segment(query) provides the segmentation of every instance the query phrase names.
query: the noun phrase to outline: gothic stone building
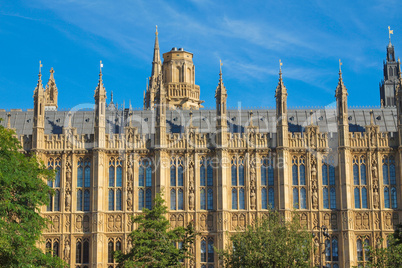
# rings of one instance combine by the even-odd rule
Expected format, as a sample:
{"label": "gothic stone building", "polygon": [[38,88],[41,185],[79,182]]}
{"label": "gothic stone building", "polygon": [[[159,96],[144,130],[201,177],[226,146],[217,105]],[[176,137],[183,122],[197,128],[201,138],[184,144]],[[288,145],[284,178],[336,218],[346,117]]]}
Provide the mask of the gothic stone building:
{"label": "gothic stone building", "polygon": [[[144,95],[144,110],[118,109],[111,101],[106,105],[106,91],[100,74],[94,97],[96,108],[85,110],[57,111],[58,92],[52,70],[46,88],[42,86],[41,73],[34,94],[34,109],[26,111],[18,109],[8,111],[0,110],[1,124],[15,130],[24,151],[37,154],[50,168],[57,170],[56,181],[47,183],[56,190],[48,207],[43,207],[42,215],[52,221],[43,234],[43,249],[50,248],[73,267],[117,267],[112,255],[113,250],[127,250],[131,245],[128,235],[135,227],[130,217],[142,213],[142,207],[151,208],[155,193],[162,192],[169,208],[168,216],[172,226],[184,226],[193,220],[199,235],[193,248],[194,260],[184,262],[187,267],[222,267],[214,248],[226,247],[229,235],[260,218],[271,209],[279,210],[287,218],[294,209],[300,216],[301,224],[317,234],[320,226],[328,227],[329,237],[315,236],[311,244],[321,245],[323,263],[333,268],[360,265],[364,266],[368,259],[363,244],[376,245],[389,234],[402,219],[402,180],[402,80],[392,44],[387,47],[387,60],[384,64],[384,80],[380,86],[382,105],[379,109],[348,109],[348,92],[340,73],[335,92],[336,108],[307,110],[287,108],[287,91],[280,72],[275,92],[276,110],[227,110],[228,91],[224,86],[221,71],[215,95],[216,110],[201,110],[200,87],[195,84],[195,71],[191,53],[175,48],[163,55],[164,61],[162,65],[156,34],[151,78]],[[312,260],[317,266],[320,261],[319,250],[315,250]]]}

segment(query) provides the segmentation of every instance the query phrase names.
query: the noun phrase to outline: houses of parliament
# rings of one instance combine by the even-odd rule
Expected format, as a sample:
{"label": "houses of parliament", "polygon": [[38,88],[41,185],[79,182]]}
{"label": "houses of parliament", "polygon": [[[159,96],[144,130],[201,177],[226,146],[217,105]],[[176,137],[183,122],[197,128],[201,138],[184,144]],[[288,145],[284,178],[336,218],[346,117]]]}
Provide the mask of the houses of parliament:
{"label": "houses of parliament", "polygon": [[[402,77],[391,40],[387,46],[384,64],[384,79],[380,83],[380,109],[348,108],[348,94],[357,94],[347,90],[339,68],[339,83],[333,87],[336,107],[325,109],[287,109],[288,92],[280,70],[277,85],[272,85],[272,92],[276,100],[276,109],[238,110],[227,109],[227,99],[230,95],[230,89],[226,89],[221,70],[215,91],[216,109],[203,109],[200,88],[195,82],[195,70],[192,53],[175,48],[161,56],[156,31],[151,74],[144,98],[144,110],[119,109],[111,99],[108,103],[101,70],[94,94],[94,109],[58,111],[58,93],[53,68],[47,84],[43,85],[41,72],[34,93],[33,109],[0,110],[1,124],[15,131],[24,151],[37,154],[49,168],[56,170],[56,179],[47,183],[55,190],[48,206],[41,209],[42,215],[51,221],[43,233],[42,250],[50,249],[73,267],[118,267],[112,252],[116,250],[126,251],[132,246],[128,235],[136,227],[131,217],[142,213],[143,208],[151,208],[156,193],[163,193],[169,211],[167,217],[173,227],[186,225],[192,220],[198,235],[192,250],[194,260],[185,260],[182,266],[208,268],[224,266],[217,256],[215,248],[221,249],[229,245],[229,236],[267,214],[269,210],[277,210],[289,219],[293,212],[300,216],[300,224],[315,234],[311,244],[316,244],[311,261],[314,266],[322,264],[332,268],[359,266],[364,267],[369,259],[364,244],[378,246],[380,242],[386,247],[386,238],[402,220]],[[318,235],[323,226],[328,230],[328,237]]]}

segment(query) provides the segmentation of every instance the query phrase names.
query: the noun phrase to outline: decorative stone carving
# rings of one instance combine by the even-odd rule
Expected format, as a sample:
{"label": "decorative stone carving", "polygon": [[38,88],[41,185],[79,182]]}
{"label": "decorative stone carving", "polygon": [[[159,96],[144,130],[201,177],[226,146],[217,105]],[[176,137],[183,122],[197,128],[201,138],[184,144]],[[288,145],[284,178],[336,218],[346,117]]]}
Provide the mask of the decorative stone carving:
{"label": "decorative stone carving", "polygon": [[236,230],[238,226],[238,218],[237,214],[233,214],[232,217],[232,230]]}
{"label": "decorative stone carving", "polygon": [[82,232],[82,217],[83,216],[80,215],[76,216],[76,221],[75,226],[76,232]]}
{"label": "decorative stone carving", "polygon": [[308,227],[308,218],[306,213],[302,213],[300,216],[300,223],[301,227]]}
{"label": "decorative stone carving", "polygon": [[65,210],[66,212],[70,212],[71,206],[71,192],[68,190],[66,190],[65,205]]}
{"label": "decorative stone carving", "polygon": [[70,259],[70,243],[68,239],[65,241],[64,250],[64,260],[68,263]]}
{"label": "decorative stone carving", "polygon": [[202,214],[200,217],[200,230],[205,231],[206,231],[206,222],[207,218],[205,214]]}
{"label": "decorative stone carving", "polygon": [[379,209],[379,199],[378,188],[373,188],[373,205],[375,209]]}
{"label": "decorative stone carving", "polygon": [[66,215],[65,218],[65,228],[66,232],[70,232],[71,220],[70,222],[71,217],[70,215]]}
{"label": "decorative stone carving", "polygon": [[375,229],[380,229],[380,216],[379,212],[375,212],[374,214],[375,220]]}
{"label": "decorative stone carving", "polygon": [[246,225],[246,219],[245,214],[240,214],[238,225],[238,227],[242,228],[240,229],[245,229]]}
{"label": "decorative stone carving", "polygon": [[256,201],[255,188],[253,188],[255,187],[251,188],[250,199],[250,208],[254,210],[256,207]]}
{"label": "decorative stone carving", "polygon": [[194,210],[195,203],[194,198],[194,163],[192,162],[190,162],[189,167],[189,210]]}
{"label": "decorative stone carving", "polygon": [[311,159],[311,171],[312,189],[312,208],[314,209],[318,209],[318,188],[317,173],[316,164],[316,160],[314,156],[312,156]]}
{"label": "decorative stone carving", "polygon": [[82,223],[83,229],[84,232],[89,232],[90,230],[90,220],[88,215],[85,215],[83,219],[83,225]]}
{"label": "decorative stone carving", "polygon": [[393,221],[394,229],[396,229],[398,224],[399,224],[399,217],[398,212],[394,212],[393,215]]}
{"label": "decorative stone carving", "polygon": [[110,232],[121,232],[122,230],[122,216],[120,215],[109,215],[108,218],[107,226],[107,230]]}
{"label": "decorative stone carving", "polygon": [[337,214],[332,214],[331,217],[331,229],[332,229],[334,230],[338,228],[337,225]]}
{"label": "decorative stone carving", "polygon": [[177,219],[177,226],[184,227],[184,216],[181,214],[180,214]]}
{"label": "decorative stone carving", "polygon": [[330,213],[325,213],[323,217],[323,224],[328,227],[330,227]]}
{"label": "decorative stone carving", "polygon": [[[254,159],[250,164],[251,167],[250,172],[250,209],[254,210],[255,208],[256,210],[256,196],[255,192],[256,188],[256,164]],[[255,159],[255,158],[256,157],[252,158]]]}
{"label": "decorative stone carving", "polygon": [[208,231],[213,231],[214,227],[213,229],[213,215],[208,215],[207,219],[207,223]]}
{"label": "decorative stone carving", "polygon": [[127,210],[131,211],[132,210],[133,202],[132,203],[133,196],[132,191],[130,188],[127,193]]}
{"label": "decorative stone carving", "polygon": [[170,224],[171,228],[175,228],[176,226],[176,214],[175,216],[174,214],[170,216]]}

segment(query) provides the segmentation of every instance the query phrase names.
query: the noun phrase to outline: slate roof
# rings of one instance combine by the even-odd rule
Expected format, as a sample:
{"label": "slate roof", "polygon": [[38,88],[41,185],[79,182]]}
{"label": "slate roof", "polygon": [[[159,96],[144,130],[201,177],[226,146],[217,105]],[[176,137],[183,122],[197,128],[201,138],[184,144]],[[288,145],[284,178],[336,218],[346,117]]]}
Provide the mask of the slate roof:
{"label": "slate roof", "polygon": [[[321,132],[336,132],[337,128],[336,121],[336,112],[334,108],[329,109],[288,109],[289,132],[300,132],[304,130],[304,127],[311,123],[310,112],[313,111],[313,123],[319,126]],[[12,110],[10,120],[11,128],[15,128],[18,135],[28,135],[32,134],[33,121],[33,111]],[[380,109],[373,109],[376,126],[379,125],[382,132],[397,132],[397,113],[395,108],[386,108]],[[150,110],[132,110],[132,126],[138,128],[139,132],[144,134],[155,133],[155,121],[154,111]],[[68,121],[68,111],[45,111],[45,134],[62,134],[63,127],[67,127]],[[167,133],[182,133],[189,123],[190,111],[186,110],[175,110],[173,111],[167,110]],[[275,109],[258,109],[253,111],[253,125],[259,127],[261,132],[276,132]],[[72,126],[76,128],[78,134],[94,134],[94,110],[90,111],[86,110],[73,112],[72,121]],[[127,122],[129,112],[127,108],[126,110],[110,110],[106,111],[106,133],[118,133],[123,132]],[[201,133],[215,132],[215,110],[197,110],[193,112],[193,125],[199,129]],[[370,124],[370,108],[353,109],[349,109],[350,132],[361,132],[365,130],[365,126]],[[228,125],[231,132],[235,133],[244,132],[245,128],[248,124],[250,110],[228,110]],[[1,125],[7,126],[7,111],[0,111]]]}

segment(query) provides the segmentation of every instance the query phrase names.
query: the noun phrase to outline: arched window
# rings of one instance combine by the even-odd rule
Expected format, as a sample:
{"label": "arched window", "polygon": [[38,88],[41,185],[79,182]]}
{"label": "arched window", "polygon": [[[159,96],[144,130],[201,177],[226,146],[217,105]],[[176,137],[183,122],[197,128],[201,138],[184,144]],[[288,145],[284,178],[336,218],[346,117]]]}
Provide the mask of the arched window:
{"label": "arched window", "polygon": [[292,173],[293,195],[293,205],[295,209],[307,209],[307,200],[306,191],[305,184],[306,186],[305,173],[305,158],[302,156],[293,156],[292,161]]}
{"label": "arched window", "polygon": [[331,248],[330,241],[331,240],[327,239],[325,241],[325,261],[331,261]]}
{"label": "arched window", "polygon": [[299,203],[298,190],[299,189],[295,188],[293,190],[293,207],[294,209],[298,209],[299,207]]}
{"label": "arched window", "polygon": [[77,211],[89,211],[90,209],[90,190],[91,182],[90,184],[91,178],[91,168],[90,170],[91,164],[91,163],[88,157],[84,160],[85,159],[81,158],[78,160],[77,167]]}
{"label": "arched window", "polygon": [[329,203],[328,188],[324,188],[323,191],[323,205],[324,209],[329,209]]}
{"label": "arched window", "polygon": [[390,208],[390,200],[389,191],[388,187],[385,187],[384,190],[384,204],[385,208]]}
{"label": "arched window", "polygon": [[114,192],[113,190],[109,190],[109,210],[114,210]]}
{"label": "arched window", "polygon": [[391,199],[392,207],[393,209],[397,208],[397,192],[395,187],[392,187],[391,190]]}
{"label": "arched window", "polygon": [[47,211],[60,211],[60,178],[61,168],[60,164],[61,162],[60,158],[55,159],[51,158],[48,161],[48,169],[51,170],[55,170],[56,172],[55,179],[54,181],[50,180],[48,180],[47,185],[55,190],[53,195],[49,193],[49,203],[47,206]]}
{"label": "arched window", "polygon": [[90,209],[90,194],[89,190],[85,190],[84,193],[84,211],[89,211]]}
{"label": "arched window", "polygon": [[360,192],[359,188],[356,187],[354,190],[355,207],[356,208],[360,208]]}
{"label": "arched window", "polygon": [[182,210],[184,209],[183,202],[183,189],[179,189],[178,194],[178,210]]}
{"label": "arched window", "polygon": [[269,207],[270,209],[274,209],[275,205],[274,198],[274,188],[269,188],[268,193],[269,193],[268,197],[269,195]]}
{"label": "arched window", "polygon": [[201,242],[201,262],[206,262],[206,242],[207,241],[203,240]]}
{"label": "arched window", "polygon": [[269,209],[267,208],[273,209],[274,207],[274,193],[275,195],[274,186],[274,174],[273,161],[271,157],[267,156],[266,156],[261,159],[261,184],[263,187],[261,192],[262,194],[262,209]]}
{"label": "arched window", "polygon": [[206,196],[205,189],[201,189],[200,194],[200,209],[205,210],[206,208]]}
{"label": "arched window", "polygon": [[261,195],[262,209],[266,209],[268,208],[267,201],[267,190],[266,188],[262,188],[261,191]]}
{"label": "arched window", "polygon": [[237,191],[234,187],[232,190],[232,209],[238,209],[237,198]]}
{"label": "arched window", "polygon": [[59,242],[57,241],[56,240],[53,244],[53,256],[59,256]]}
{"label": "arched window", "polygon": [[[233,156],[231,162],[232,168],[232,209],[245,209],[245,191],[244,187],[245,183],[244,170],[244,158],[242,157]],[[233,203],[236,199],[237,204]]]}
{"label": "arched window", "polygon": [[355,208],[368,208],[368,195],[366,185],[367,185],[366,172],[365,158],[363,156],[357,157],[359,156],[355,156],[353,159],[353,171],[355,190],[354,188]]}
{"label": "arched window", "polygon": [[116,192],[116,210],[122,210],[122,193],[121,189],[117,189]]}
{"label": "arched window", "polygon": [[245,209],[245,195],[244,190],[242,187],[239,191],[239,209]]}
{"label": "arched window", "polygon": [[336,237],[332,239],[332,259],[333,261],[337,261],[339,260],[338,255],[338,241]]}
{"label": "arched window", "polygon": [[145,204],[147,209],[152,209],[152,193],[150,188],[149,187],[146,191],[146,204]]}
{"label": "arched window", "polygon": [[301,201],[300,207],[301,209],[305,209],[307,208],[306,201],[306,190],[305,188],[301,188],[300,191],[300,203]]}
{"label": "arched window", "polygon": [[357,255],[358,261],[363,261],[363,246],[362,241],[361,239],[357,239],[356,245],[357,251]]}
{"label": "arched window", "polygon": [[363,187],[362,190],[362,208],[368,208],[367,199],[367,191],[366,187]]}
{"label": "arched window", "polygon": [[77,192],[77,211],[82,211],[82,198],[83,198],[82,194],[82,190],[80,189],[78,189]]}
{"label": "arched window", "polygon": [[114,245],[112,241],[111,240],[108,244],[108,263],[113,263],[114,259],[113,260],[114,249]]}
{"label": "arched window", "polygon": [[214,241],[211,239],[209,239],[208,242],[208,262],[213,263],[214,261]]}
{"label": "arched window", "polygon": [[[177,157],[175,156],[171,158],[170,175],[170,189],[171,187],[170,202],[171,206],[170,207],[171,210],[182,210],[184,209],[183,204],[183,195],[184,187],[183,189],[184,181],[184,158],[182,157]],[[174,198],[174,200],[171,199]]]}
{"label": "arched window", "polygon": [[215,259],[214,256],[214,241],[212,237],[207,238],[207,237],[203,238],[202,237],[201,244],[201,268],[203,264],[206,267],[213,267]]}
{"label": "arched window", "polygon": [[83,263],[89,263],[89,243],[88,241],[84,241],[83,246]]}
{"label": "arched window", "polygon": [[211,159],[207,157],[201,157],[200,162],[200,209],[205,210],[205,209],[212,210],[213,210],[214,205],[213,192],[213,169]]}
{"label": "arched window", "polygon": [[81,263],[82,261],[81,255],[82,253],[82,245],[80,241],[79,240],[76,244],[76,263]]}
{"label": "arched window", "polygon": [[208,190],[208,196],[207,200],[208,206],[208,210],[213,210],[213,190],[214,189],[210,188]]}
{"label": "arched window", "polygon": [[145,207],[145,208],[150,209],[152,208],[152,193],[151,189],[152,185],[152,164],[150,160],[145,158],[143,158],[139,160],[139,171],[138,204],[138,209],[141,210]]}
{"label": "arched window", "polygon": [[335,174],[334,159],[331,155],[330,157],[325,157],[322,161],[322,173],[323,195],[323,208],[326,209],[336,209],[336,199],[335,178]]}
{"label": "arched window", "polygon": [[138,207],[139,210],[142,210],[144,206],[144,191],[143,189],[139,189],[138,194],[139,198]]}
{"label": "arched window", "polygon": [[395,163],[394,157],[392,155],[390,156],[384,156],[382,161],[383,165],[382,164],[383,173],[384,195],[384,207],[387,208],[397,208],[397,201],[396,196],[397,198],[396,185]]}
{"label": "arched window", "polygon": [[170,209],[172,210],[176,210],[176,192],[173,188],[170,193]]}

